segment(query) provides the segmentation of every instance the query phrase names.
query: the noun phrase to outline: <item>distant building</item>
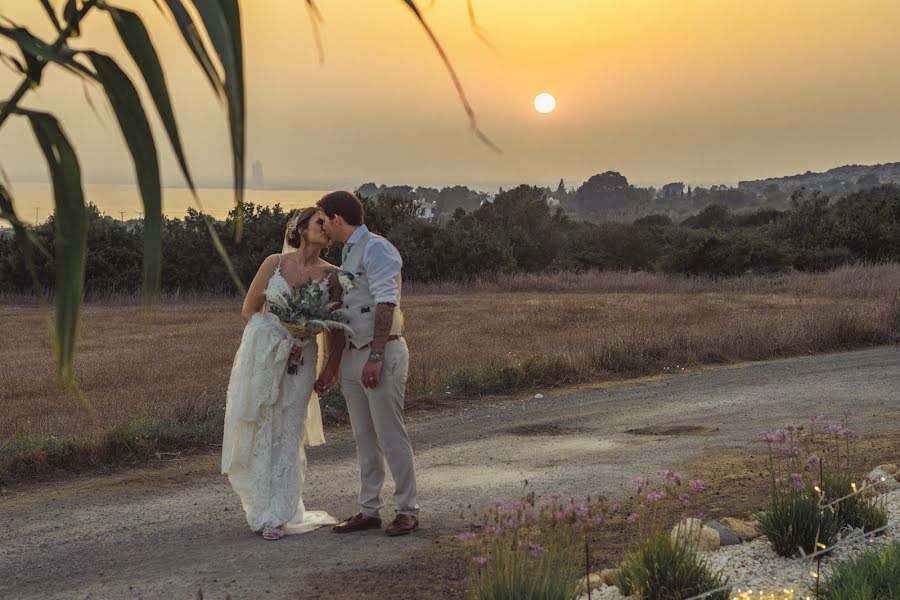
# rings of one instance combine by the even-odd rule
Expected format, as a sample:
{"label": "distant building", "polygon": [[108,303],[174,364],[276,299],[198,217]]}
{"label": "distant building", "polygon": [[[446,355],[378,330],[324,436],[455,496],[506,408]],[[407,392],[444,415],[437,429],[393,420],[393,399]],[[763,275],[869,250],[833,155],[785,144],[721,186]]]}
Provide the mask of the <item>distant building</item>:
{"label": "distant building", "polygon": [[250,187],[254,189],[260,189],[264,187],[264,179],[263,166],[260,160],[255,160],[252,164],[250,183]]}
{"label": "distant building", "polygon": [[417,211],[417,217],[424,219],[432,219],[436,217],[437,209],[437,203],[432,201],[422,201],[419,205]]}

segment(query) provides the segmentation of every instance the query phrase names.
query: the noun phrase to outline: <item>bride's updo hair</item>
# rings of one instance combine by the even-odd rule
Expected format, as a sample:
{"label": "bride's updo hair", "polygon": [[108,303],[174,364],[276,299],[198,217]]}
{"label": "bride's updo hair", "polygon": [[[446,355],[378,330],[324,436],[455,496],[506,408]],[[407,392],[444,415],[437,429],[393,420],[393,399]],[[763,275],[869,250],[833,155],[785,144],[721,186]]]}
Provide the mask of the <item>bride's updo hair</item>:
{"label": "bride's updo hair", "polygon": [[294,248],[299,248],[302,241],[302,231],[307,228],[310,220],[316,211],[316,207],[308,207],[304,209],[297,209],[292,212],[288,220],[285,237],[287,244]]}

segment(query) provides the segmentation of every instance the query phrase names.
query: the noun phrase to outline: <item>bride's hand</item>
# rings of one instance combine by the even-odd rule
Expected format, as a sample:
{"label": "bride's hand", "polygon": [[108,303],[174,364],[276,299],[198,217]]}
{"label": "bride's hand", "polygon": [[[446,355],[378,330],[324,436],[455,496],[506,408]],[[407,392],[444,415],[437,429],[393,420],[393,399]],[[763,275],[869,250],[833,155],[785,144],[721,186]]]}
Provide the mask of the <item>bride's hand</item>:
{"label": "bride's hand", "polygon": [[335,382],[337,376],[335,372],[327,367],[320,373],[320,374],[315,383],[314,388],[317,394],[324,394],[332,387]]}

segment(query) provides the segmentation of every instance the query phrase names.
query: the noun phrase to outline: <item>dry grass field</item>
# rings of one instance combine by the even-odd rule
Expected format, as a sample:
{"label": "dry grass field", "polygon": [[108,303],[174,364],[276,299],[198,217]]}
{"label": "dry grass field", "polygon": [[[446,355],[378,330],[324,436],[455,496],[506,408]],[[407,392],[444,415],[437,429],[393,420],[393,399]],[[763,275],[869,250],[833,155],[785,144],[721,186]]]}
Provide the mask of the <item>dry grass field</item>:
{"label": "dry grass field", "polygon": [[[455,397],[507,393],[514,390],[642,375],[704,364],[764,359],[900,342],[900,265],[847,267],[825,274],[794,274],[776,278],[748,277],[721,282],[635,273],[593,273],[559,276],[521,276],[467,285],[408,286],[404,300],[411,352],[410,405],[429,397]],[[47,318],[37,307],[13,298],[0,298],[0,473],[57,464],[69,466],[139,456],[218,439],[227,381],[242,329],[238,299],[167,299],[159,309],[148,313],[126,297],[93,301],[85,307],[77,365],[80,384],[96,413],[91,416],[55,390]]]}

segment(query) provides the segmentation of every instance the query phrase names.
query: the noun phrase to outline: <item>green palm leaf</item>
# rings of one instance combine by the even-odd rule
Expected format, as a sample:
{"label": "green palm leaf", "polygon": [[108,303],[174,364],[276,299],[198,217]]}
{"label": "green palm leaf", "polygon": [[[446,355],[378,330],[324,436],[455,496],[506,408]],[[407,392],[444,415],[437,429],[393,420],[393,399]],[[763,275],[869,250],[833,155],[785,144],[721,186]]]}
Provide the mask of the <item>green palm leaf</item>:
{"label": "green palm leaf", "polygon": [[224,95],[224,86],[202,41],[197,28],[190,14],[185,8],[181,0],[165,0],[188,47],[194,56],[204,74],[212,87],[218,99]]}
{"label": "green palm leaf", "polygon": [[245,103],[242,38],[240,12],[237,0],[193,0],[222,66],[225,76],[225,89],[228,107],[232,149],[234,186],[236,206],[235,231],[235,240],[240,241],[243,229],[243,212],[245,139]]}
{"label": "green palm leaf", "polygon": [[63,29],[52,6],[48,0],[41,0],[41,3],[45,11],[52,22],[57,32],[61,32]]}
{"label": "green palm leaf", "polygon": [[[405,4],[413,13],[425,31],[442,60],[450,76],[458,96],[469,119],[470,127],[478,139],[497,153],[502,153],[501,149],[488,138],[478,127],[475,113],[468,100],[461,82],[448,56],[436,36],[428,25],[414,0],[404,0]],[[470,6],[470,17],[474,24],[474,13]]]}
{"label": "green palm leaf", "polygon": [[39,79],[39,73],[35,74],[31,70],[39,65],[41,70],[47,61],[55,62],[77,74],[95,80],[95,75],[88,69],[75,60],[76,53],[68,48],[62,48],[58,50],[30,33],[26,28],[16,26],[12,27],[0,26],[0,36],[6,37],[16,43],[26,60],[28,67],[28,75],[31,80]]}
{"label": "green palm leaf", "polygon": [[184,177],[195,197],[197,194],[183,150],[178,128],[172,107],[164,73],[157,53],[148,32],[141,19],[136,13],[126,10],[107,7],[123,43],[138,67],[154,102],[158,113],[166,131]]}
{"label": "green palm leaf", "polygon": [[87,242],[87,214],[84,202],[80,168],[76,154],[55,117],[49,114],[29,111],[18,111],[27,116],[49,167],[54,192],[55,212],[55,291],[56,317],[55,321],[57,368],[57,374],[61,382],[84,402],[74,378],[74,361],[80,321],[80,309],[82,304]]}
{"label": "green palm leaf", "polygon": [[112,58],[97,52],[89,51],[85,53],[91,61],[104,88],[132,157],[144,209],[143,293],[146,300],[157,300],[159,294],[161,279],[162,247],[161,238],[162,218],[161,185],[157,153],[150,126],[138,93],[131,81]]}

